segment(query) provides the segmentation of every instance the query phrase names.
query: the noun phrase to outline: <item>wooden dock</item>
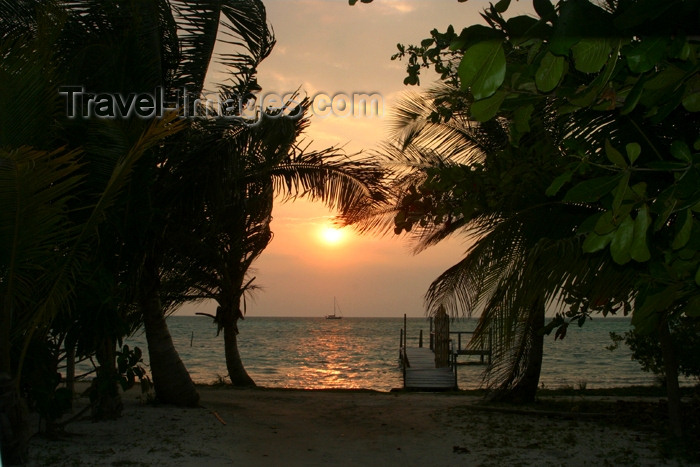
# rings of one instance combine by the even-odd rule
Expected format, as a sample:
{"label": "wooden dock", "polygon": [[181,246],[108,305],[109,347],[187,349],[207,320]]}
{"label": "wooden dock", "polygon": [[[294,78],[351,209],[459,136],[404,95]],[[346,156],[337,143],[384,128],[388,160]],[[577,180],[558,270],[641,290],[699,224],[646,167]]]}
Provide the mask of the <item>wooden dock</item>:
{"label": "wooden dock", "polygon": [[[489,336],[487,343],[479,348],[471,348],[464,346],[474,331],[449,331],[449,321],[445,318],[440,325],[433,328],[433,318],[430,319],[430,348],[423,348],[423,330],[419,332],[418,347],[407,346],[407,318],[404,314],[404,325],[400,335],[400,360],[403,371],[404,388],[415,390],[457,390],[457,366],[467,364],[491,364],[491,337]],[[477,362],[458,362],[457,359],[459,355],[480,357]],[[438,369],[436,365],[436,352],[441,356],[442,366]],[[437,342],[442,342],[438,349]]]}
{"label": "wooden dock", "polygon": [[418,347],[416,348],[405,348],[407,362],[404,368],[404,388],[416,390],[452,390],[457,388],[456,374],[452,366],[443,368],[435,368],[435,357],[433,352],[427,348]]}

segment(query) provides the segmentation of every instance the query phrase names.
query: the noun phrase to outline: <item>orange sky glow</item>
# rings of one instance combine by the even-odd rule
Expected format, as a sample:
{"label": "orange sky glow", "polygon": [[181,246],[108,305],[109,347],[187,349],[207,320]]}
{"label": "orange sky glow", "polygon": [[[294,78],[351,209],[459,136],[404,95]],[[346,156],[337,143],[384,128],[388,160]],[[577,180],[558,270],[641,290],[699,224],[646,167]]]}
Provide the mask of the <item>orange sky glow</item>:
{"label": "orange sky glow", "polygon": [[[428,36],[433,27],[443,32],[451,22],[457,30],[475,23],[484,24],[479,14],[489,2],[474,0],[461,4],[454,0],[375,0],[372,4],[349,6],[347,0],[265,0],[269,21],[275,32],[278,45],[259,70],[259,81],[264,91],[281,95],[300,89],[302,95],[353,93],[379,93],[383,99],[383,113],[366,117],[313,117],[305,138],[312,148],[342,146],[348,154],[374,150],[386,137],[393,103],[404,92],[405,62],[390,61],[398,43],[413,44]],[[406,238],[393,235],[360,235],[348,227],[339,232],[339,241],[331,241],[325,229],[332,226],[333,213],[320,204],[299,200],[285,203],[278,202],[273,211],[273,241],[255,264],[250,274],[261,289],[247,300],[247,315],[252,316],[322,316],[332,312],[333,296],[337,297],[345,317],[373,317],[424,316],[423,295],[434,278],[461,258],[467,246],[461,238],[450,239],[418,255],[413,255]],[[185,305],[177,314],[188,314],[216,309],[212,303],[197,306]],[[427,70],[422,73],[422,87],[409,90],[419,91],[429,86],[437,76]],[[209,82],[221,82],[223,76],[213,69]],[[520,1],[515,7],[524,8],[528,2]]]}

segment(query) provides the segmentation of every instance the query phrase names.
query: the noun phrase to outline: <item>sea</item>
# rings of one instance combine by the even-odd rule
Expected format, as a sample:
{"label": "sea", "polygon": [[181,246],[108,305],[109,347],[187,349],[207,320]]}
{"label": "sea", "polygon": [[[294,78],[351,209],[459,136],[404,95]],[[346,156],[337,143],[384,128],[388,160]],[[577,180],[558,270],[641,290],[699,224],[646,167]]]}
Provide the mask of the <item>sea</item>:
{"label": "sea", "polygon": [[[323,317],[248,317],[239,323],[239,349],[244,366],[258,386],[274,388],[325,389],[364,389],[384,391],[402,387],[402,374],[399,364],[400,334],[404,324],[404,318],[363,318],[347,317],[337,320],[328,320]],[[583,327],[570,326],[565,339],[555,341],[553,334],[546,336],[540,386],[553,389],[567,387],[591,389],[655,384],[654,375],[642,371],[638,362],[631,359],[631,352],[623,343],[614,352],[605,348],[611,345],[610,332],[621,334],[630,329],[630,320],[626,318],[601,318],[588,320]],[[201,316],[170,316],[167,322],[179,355],[196,383],[210,384],[227,380],[223,335],[218,335],[211,319]],[[458,365],[458,385],[460,389],[476,389],[482,384],[485,365]],[[424,337],[424,345],[428,347],[429,321],[425,318],[407,318],[407,346],[418,346],[421,329]],[[124,343],[141,347],[144,355],[144,365],[149,365],[144,332],[139,331]],[[450,331],[472,331],[477,323],[473,318],[451,321]],[[479,357],[459,356],[458,362],[479,362]]]}

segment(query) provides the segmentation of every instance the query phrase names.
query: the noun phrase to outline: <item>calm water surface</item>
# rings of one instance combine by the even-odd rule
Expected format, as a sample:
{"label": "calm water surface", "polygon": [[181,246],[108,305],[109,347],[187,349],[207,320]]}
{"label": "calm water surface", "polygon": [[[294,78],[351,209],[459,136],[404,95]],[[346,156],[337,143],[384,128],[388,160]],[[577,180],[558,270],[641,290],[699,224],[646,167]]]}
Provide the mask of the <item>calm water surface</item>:
{"label": "calm water surface", "polygon": [[[259,386],[281,388],[363,388],[385,391],[402,386],[401,373],[398,364],[399,334],[403,324],[403,318],[345,318],[341,320],[328,320],[321,318],[278,318],[250,317],[239,323],[239,348],[246,369]],[[629,319],[599,318],[588,322],[581,328],[571,327],[565,339],[555,342],[553,336],[546,336],[541,383],[551,388],[567,385],[577,386],[584,383],[590,388],[653,384],[653,376],[641,371],[637,362],[631,360],[629,350],[623,345],[613,353],[604,348],[610,344],[609,331],[621,333],[629,329]],[[227,374],[223,350],[223,336],[218,336],[210,318],[175,316],[168,319],[170,330],[179,353],[196,383],[210,383]],[[460,366],[458,373],[459,388],[468,389],[479,387],[483,366]],[[419,330],[428,336],[429,324],[425,318],[408,318],[409,345],[417,345]],[[451,330],[472,330],[475,320],[462,320],[451,323]],[[147,359],[144,334],[139,333],[127,343],[141,346]]]}

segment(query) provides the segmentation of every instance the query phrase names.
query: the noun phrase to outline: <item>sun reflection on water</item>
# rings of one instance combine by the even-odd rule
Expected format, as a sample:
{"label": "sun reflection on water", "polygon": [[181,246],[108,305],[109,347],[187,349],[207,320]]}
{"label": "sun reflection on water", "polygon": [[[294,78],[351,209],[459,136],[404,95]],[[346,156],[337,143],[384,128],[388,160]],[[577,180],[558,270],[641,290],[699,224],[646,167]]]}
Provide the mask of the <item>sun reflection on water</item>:
{"label": "sun reflection on water", "polygon": [[[318,318],[250,318],[240,323],[239,347],[245,367],[257,384],[264,387],[317,389],[360,388],[387,391],[402,386],[401,373],[398,364],[399,330],[403,323],[401,319],[389,318],[345,318],[341,320],[329,320]],[[603,387],[648,384],[653,383],[653,377],[640,371],[638,364],[622,351],[616,353],[600,352],[609,342],[609,332],[614,331],[620,333],[629,328],[629,321],[600,319],[592,322],[568,336],[565,341],[546,342],[541,382],[550,387],[586,380],[590,387]],[[177,348],[194,381],[201,383],[209,383],[226,376],[226,369],[222,339],[208,320],[197,317],[175,317],[168,322]],[[478,366],[459,367],[459,388],[474,388],[479,385],[483,368]],[[424,319],[409,317],[409,329],[416,330],[428,327]],[[145,337],[141,332],[127,342],[146,350]],[[144,359],[147,366],[148,353],[144,351]]]}

